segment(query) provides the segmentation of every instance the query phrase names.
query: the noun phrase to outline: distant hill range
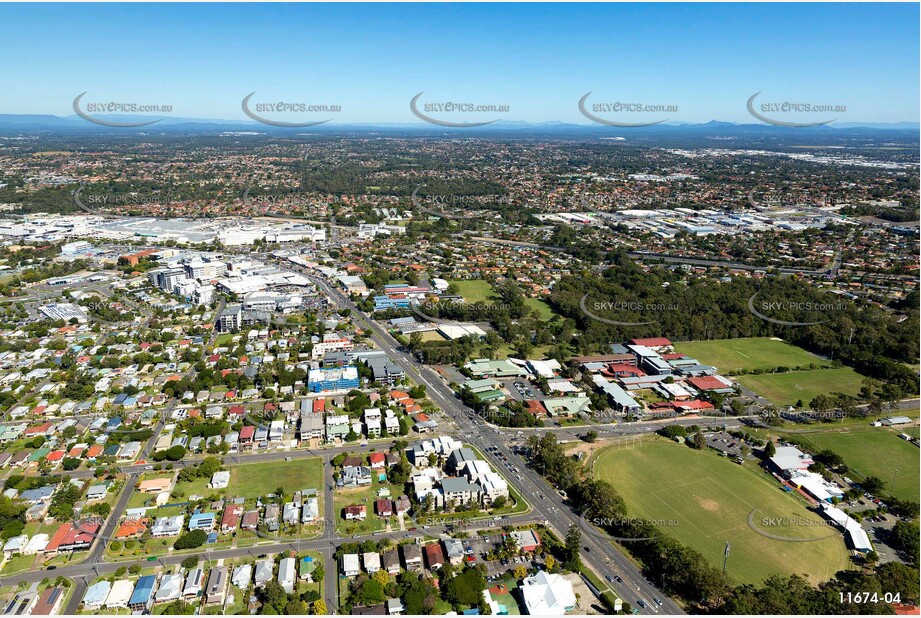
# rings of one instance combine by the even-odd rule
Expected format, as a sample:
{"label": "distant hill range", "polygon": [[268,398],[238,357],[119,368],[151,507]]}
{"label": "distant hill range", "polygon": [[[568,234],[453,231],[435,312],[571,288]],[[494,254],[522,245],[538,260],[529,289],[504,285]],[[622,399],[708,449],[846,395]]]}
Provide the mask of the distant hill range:
{"label": "distant hill range", "polygon": [[204,119],[170,116],[99,114],[94,117],[106,122],[123,123],[159,122],[142,127],[111,127],[95,124],[75,115],[63,116],[32,114],[0,114],[0,131],[97,131],[160,132],[243,132],[296,134],[301,133],[323,133],[385,131],[440,133],[477,132],[486,133],[573,134],[627,137],[638,134],[702,134],[751,136],[755,134],[799,133],[810,132],[817,134],[849,132],[920,132],[921,124],[914,122],[880,123],[838,122],[816,127],[790,128],[758,123],[733,123],[714,120],[706,123],[689,123],[669,122],[647,127],[620,128],[588,123],[580,124],[555,121],[532,123],[521,121],[500,120],[489,125],[459,129],[426,124],[422,122],[406,123],[329,123],[307,127],[276,127],[249,120]]}

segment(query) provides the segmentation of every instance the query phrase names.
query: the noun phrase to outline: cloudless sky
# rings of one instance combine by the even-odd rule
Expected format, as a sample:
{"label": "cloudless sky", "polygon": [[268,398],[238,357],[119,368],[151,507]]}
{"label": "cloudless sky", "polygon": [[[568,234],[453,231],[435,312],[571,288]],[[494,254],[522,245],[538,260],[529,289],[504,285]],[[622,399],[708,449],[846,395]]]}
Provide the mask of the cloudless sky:
{"label": "cloudless sky", "polygon": [[[340,4],[0,4],[0,113],[71,115],[74,96],[88,90],[84,101],[113,101],[172,105],[174,116],[242,120],[241,98],[256,90],[253,103],[279,101],[342,105],[341,114],[262,115],[278,119],[333,118],[335,122],[420,122],[410,113],[409,100],[423,90],[423,102],[451,101],[510,106],[510,112],[486,114],[503,120],[589,122],[577,111],[578,98],[592,90],[589,103],[622,101],[678,106],[678,112],[659,116],[672,120],[754,122],[745,109],[747,98],[762,90],[760,101],[795,101],[847,106],[846,113],[830,114],[841,121],[890,122],[919,120],[919,4],[858,4]],[[450,120],[475,120],[481,116],[433,114]]]}

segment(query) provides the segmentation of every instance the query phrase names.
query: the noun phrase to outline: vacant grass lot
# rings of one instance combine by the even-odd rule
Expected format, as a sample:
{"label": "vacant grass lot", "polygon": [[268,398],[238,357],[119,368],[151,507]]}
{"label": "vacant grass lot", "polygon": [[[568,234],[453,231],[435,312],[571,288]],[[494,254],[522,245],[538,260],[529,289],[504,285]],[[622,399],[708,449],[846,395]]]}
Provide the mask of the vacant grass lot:
{"label": "vacant grass lot", "polygon": [[458,289],[458,293],[464,298],[467,303],[482,302],[488,302],[496,298],[490,283],[484,280],[452,280],[448,282],[454,284]]}
{"label": "vacant grass lot", "polygon": [[[727,571],[736,582],[755,584],[774,574],[802,574],[814,583],[831,578],[837,570],[848,568],[849,560],[842,534],[824,524],[820,516],[809,511],[804,502],[782,490],[774,480],[756,467],[741,466],[710,451],[699,451],[655,436],[634,446],[609,447],[598,454],[593,463],[595,477],[611,482],[625,500],[629,516],[663,521],[660,530],[699,552],[716,567],[722,567],[725,544],[730,541],[731,549]],[[756,509],[753,520],[757,527],[772,535],[805,540],[801,542],[776,540],[760,534],[749,527],[748,517]],[[773,524],[763,525],[764,518],[785,518]]]}
{"label": "vacant grass lot", "polygon": [[767,370],[779,367],[791,367],[807,366],[812,363],[819,367],[830,366],[830,362],[823,360],[807,351],[778,339],[763,337],[675,343],[676,351],[692,357],[704,364],[716,367],[723,373],[751,370]]}
{"label": "vacant grass lot", "polygon": [[841,367],[808,371],[796,371],[778,374],[742,375],[737,378],[742,385],[765,397],[776,405],[793,405],[800,399],[806,406],[818,395],[838,392],[854,396],[859,393],[864,377],[849,367]]}
{"label": "vacant grass lot", "polygon": [[[458,287],[459,293],[464,298],[467,303],[497,302],[498,298],[492,287],[487,281],[481,280],[452,280],[449,282],[454,284]],[[544,320],[550,320],[554,315],[554,313],[549,305],[542,300],[535,298],[526,298],[525,303],[527,307],[535,311],[539,319]]]}
{"label": "vacant grass lot", "polygon": [[527,306],[535,311],[539,319],[546,321],[552,319],[555,314],[548,303],[539,299],[533,298],[528,298],[524,301]]}
{"label": "vacant grass lot", "polygon": [[[386,530],[386,520],[377,516],[374,506],[378,491],[383,487],[391,487],[391,499],[402,494],[402,488],[397,486],[379,482],[375,476],[371,486],[348,488],[337,488],[334,493],[334,505],[336,517],[336,530],[341,534],[348,536],[359,534],[366,534]],[[367,514],[366,519],[362,521],[352,520],[348,521],[344,519],[343,510],[346,506],[365,505]],[[398,519],[394,516],[391,523],[394,527],[398,526]]]}
{"label": "vacant grass lot", "polygon": [[285,461],[269,462],[231,467],[229,490],[232,495],[254,499],[273,492],[279,487],[284,489],[286,496],[291,496],[294,492],[306,489],[315,489],[321,500],[324,493],[323,478],[323,460],[317,457],[293,460],[289,462]]}
{"label": "vacant grass lot", "polygon": [[833,427],[825,428],[812,432],[797,433],[796,437],[807,442],[813,446],[815,451],[829,449],[841,456],[852,471],[850,478],[856,480],[869,476],[875,476],[886,482],[886,491],[899,498],[919,501],[920,496],[919,459],[918,448],[897,435],[905,429],[864,426],[850,426],[842,429]]}
{"label": "vacant grass lot", "polygon": [[427,331],[421,333],[421,338],[423,342],[434,341],[445,341],[446,339],[442,335],[435,331]]}

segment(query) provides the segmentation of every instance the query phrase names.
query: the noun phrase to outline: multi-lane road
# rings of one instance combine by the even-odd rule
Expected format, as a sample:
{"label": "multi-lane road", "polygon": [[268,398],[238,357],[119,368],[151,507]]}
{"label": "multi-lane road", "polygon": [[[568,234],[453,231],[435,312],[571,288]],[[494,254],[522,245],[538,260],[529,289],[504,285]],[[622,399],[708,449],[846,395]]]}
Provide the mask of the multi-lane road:
{"label": "multi-lane road", "polygon": [[[502,439],[503,432],[495,433],[487,424],[468,418],[474,411],[462,404],[439,375],[431,369],[416,362],[380,325],[366,317],[351,300],[315,274],[303,271],[322,291],[340,306],[349,308],[372,334],[374,340],[413,380],[426,386],[427,396],[457,423],[464,440],[476,447],[487,458],[496,470],[504,470],[503,462],[487,448],[497,446],[500,452],[511,461],[516,457]],[[644,578],[634,563],[611,543],[600,542],[598,536],[582,532],[583,549],[582,560],[598,574],[616,576],[623,580],[609,585],[623,600],[636,607],[641,598],[647,606],[645,613],[662,614],[679,614],[684,613],[677,604]],[[562,540],[570,527],[582,525],[578,517],[548,483],[522,461],[519,475],[508,480],[532,506],[534,515],[545,522]],[[653,599],[660,599],[661,605],[655,603]]]}
{"label": "multi-lane road", "polygon": [[[583,562],[599,575],[612,577],[609,585],[624,601],[639,609],[638,601],[643,600],[645,607],[641,612],[655,614],[682,614],[681,608],[645,578],[635,564],[599,531],[587,526],[548,482],[513,451],[511,444],[534,433],[554,432],[560,439],[579,439],[585,427],[552,427],[511,431],[498,430],[461,403],[443,378],[432,369],[419,363],[399,345],[387,331],[368,317],[345,295],[314,273],[300,269],[340,308],[349,308],[377,345],[417,383],[426,385],[427,395],[453,420],[443,433],[457,433],[459,438],[477,448],[532,507],[527,514],[512,517],[502,524],[520,524],[537,521],[544,523],[563,539],[571,526],[582,529]],[[229,455],[224,462],[229,466],[267,462],[292,458],[321,457],[324,461],[324,527],[321,536],[309,539],[267,539],[255,546],[207,551],[208,560],[230,559],[289,550],[316,550],[323,556],[325,569],[324,595],[329,611],[335,613],[338,601],[338,580],[334,554],[336,547],[353,539],[340,538],[335,529],[336,515],[331,488],[335,485],[330,459],[339,453],[365,451],[381,444],[375,443],[368,446],[325,447],[319,450],[274,451]],[[75,612],[92,577],[111,573],[124,565],[124,561],[107,562],[104,557],[105,539],[113,537],[120,516],[124,513],[138,478],[150,466],[140,463],[121,467],[120,472],[126,475],[125,485],[109,517],[99,533],[99,539],[82,562],[59,567],[53,574],[74,580],[76,588],[65,609],[66,614]],[[721,418],[665,419],[658,422],[623,423],[590,427],[604,437],[632,436],[654,431],[664,424],[680,423],[732,428],[740,425],[740,417]],[[38,582],[50,574],[42,570],[3,578],[4,582]],[[154,446],[164,422],[161,417],[140,457],[146,460]],[[177,554],[157,558],[163,566],[177,565],[189,555]],[[396,530],[389,533],[376,533],[376,537],[400,538],[404,533]],[[193,457],[176,464],[176,468],[197,463],[201,458]],[[91,471],[69,472],[72,477],[86,477]],[[507,472],[506,460],[516,468],[514,475]],[[444,532],[443,528],[433,526],[428,535]],[[202,352],[204,353],[214,341],[214,333]]]}

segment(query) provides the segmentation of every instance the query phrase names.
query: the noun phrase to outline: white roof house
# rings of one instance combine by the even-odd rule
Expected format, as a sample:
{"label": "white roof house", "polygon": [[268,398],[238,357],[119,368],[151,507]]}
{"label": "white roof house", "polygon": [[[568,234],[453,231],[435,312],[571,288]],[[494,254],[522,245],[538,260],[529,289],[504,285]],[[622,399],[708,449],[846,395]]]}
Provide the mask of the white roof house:
{"label": "white roof house", "polygon": [[160,517],[156,519],[151,531],[152,536],[157,537],[176,536],[180,534],[184,525],[184,515],[170,516]]}
{"label": "white roof house", "polygon": [[278,582],[287,593],[292,593],[296,577],[296,564],[295,559],[289,557],[281,560],[279,564]]}
{"label": "white roof house", "polygon": [[307,523],[315,521],[319,516],[319,506],[317,498],[309,498],[306,503],[303,504],[301,520],[302,523]]}
{"label": "white roof house", "polygon": [[176,600],[180,598],[182,594],[184,580],[183,575],[179,573],[165,575],[161,581],[160,586],[155,595],[155,603],[168,602]]}
{"label": "white roof house", "polygon": [[244,589],[247,588],[252,577],[252,565],[247,564],[238,567],[234,570],[231,579],[231,583],[238,588]]}
{"label": "white roof house", "polygon": [[888,426],[907,424],[911,424],[911,419],[906,416],[896,416],[894,417],[890,417],[882,420],[881,424]]}
{"label": "white roof house", "polygon": [[117,457],[122,460],[132,460],[136,458],[142,447],[141,442],[133,441],[123,445],[119,451]]}
{"label": "white roof house", "polygon": [[789,478],[790,482],[796,485],[821,502],[831,503],[835,498],[839,499],[843,497],[843,492],[839,486],[832,482],[826,481],[822,475],[804,470],[794,470],[789,473]]}
{"label": "white roof house", "polygon": [[133,581],[125,579],[121,579],[114,582],[106,599],[105,607],[109,609],[114,608],[123,608],[127,607],[135,586]]}
{"label": "white roof house", "polygon": [[345,577],[353,577],[358,575],[361,571],[359,559],[359,555],[353,553],[351,554],[343,554],[341,559],[342,565],[342,575]]}
{"label": "white roof house", "polygon": [[214,489],[223,489],[228,487],[230,478],[230,471],[218,471],[213,475],[209,484],[209,488]]}
{"label": "white roof house", "polygon": [[202,593],[204,582],[204,570],[200,567],[196,567],[189,572],[185,580],[183,591],[183,596],[196,596]]}
{"label": "white roof house", "polygon": [[543,570],[535,575],[524,579],[520,588],[528,615],[562,615],[576,606],[576,598],[571,583],[560,574],[549,574]]}
{"label": "white roof house", "polygon": [[381,570],[381,559],[380,554],[373,552],[365,552],[362,556],[362,560],[364,565],[365,571],[370,574]]}
{"label": "white roof house", "polygon": [[254,582],[256,586],[262,585],[269,581],[273,578],[273,573],[274,565],[272,560],[265,559],[256,562]]}
{"label": "white roof house", "polygon": [[8,554],[21,553],[27,545],[29,540],[29,536],[24,534],[19,536],[13,537],[7,540],[3,547],[3,552]]}
{"label": "white roof house", "polygon": [[109,595],[112,584],[108,581],[104,580],[94,584],[87,589],[84,595],[82,602],[84,610],[97,610],[101,608]]}
{"label": "white roof house", "polygon": [[31,538],[26,546],[22,551],[23,555],[33,555],[44,551],[50,540],[49,535],[44,533],[42,534],[37,534]]}

